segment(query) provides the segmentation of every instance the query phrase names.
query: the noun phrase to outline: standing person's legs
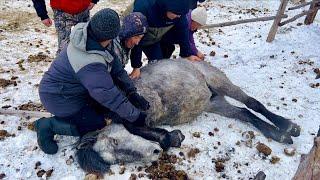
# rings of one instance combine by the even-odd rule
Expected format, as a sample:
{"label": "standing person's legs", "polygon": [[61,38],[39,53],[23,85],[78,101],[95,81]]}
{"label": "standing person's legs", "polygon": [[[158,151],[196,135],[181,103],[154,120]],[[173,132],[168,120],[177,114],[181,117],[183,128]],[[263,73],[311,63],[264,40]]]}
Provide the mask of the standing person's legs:
{"label": "standing person's legs", "polygon": [[162,52],[160,44],[160,42],[157,42],[157,43],[147,46],[145,46],[143,47],[143,51],[147,57],[149,62],[156,60],[160,60],[164,58]]}
{"label": "standing person's legs", "polygon": [[172,55],[175,49],[175,45],[174,44],[163,41],[162,40],[160,44],[161,48],[161,49],[163,56],[164,59],[169,59]]}
{"label": "standing person's legs", "polygon": [[69,37],[71,33],[71,27],[81,22],[85,22],[89,21],[90,16],[89,11],[90,10],[86,10],[78,14],[74,15],[69,14],[62,11],[61,10],[53,9],[54,15],[54,20],[55,26],[58,36],[58,49],[56,55],[57,53],[58,55],[65,45],[69,43]]}

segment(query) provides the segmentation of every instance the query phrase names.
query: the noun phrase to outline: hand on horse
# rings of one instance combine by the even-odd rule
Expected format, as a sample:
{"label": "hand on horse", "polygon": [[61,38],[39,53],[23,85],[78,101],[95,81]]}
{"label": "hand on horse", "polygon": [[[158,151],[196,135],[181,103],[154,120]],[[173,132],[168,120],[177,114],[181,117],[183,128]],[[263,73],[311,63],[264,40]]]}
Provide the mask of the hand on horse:
{"label": "hand on horse", "polygon": [[144,97],[140,95],[136,92],[129,94],[128,97],[129,101],[136,107],[144,111],[148,110],[150,108],[150,104],[149,103]]}

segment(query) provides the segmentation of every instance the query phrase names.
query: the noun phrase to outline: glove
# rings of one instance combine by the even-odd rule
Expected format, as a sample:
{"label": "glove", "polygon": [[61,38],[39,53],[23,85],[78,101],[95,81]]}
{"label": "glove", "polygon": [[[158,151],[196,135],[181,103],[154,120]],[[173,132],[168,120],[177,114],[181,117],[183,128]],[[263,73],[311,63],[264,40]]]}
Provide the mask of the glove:
{"label": "glove", "polygon": [[144,97],[139,95],[139,94],[135,92],[130,94],[129,94],[128,98],[131,103],[136,107],[139,109],[140,109],[144,111],[148,110],[150,108],[150,104],[149,103]]}
{"label": "glove", "polygon": [[140,112],[140,113],[137,119],[133,122],[132,123],[133,125],[138,126],[144,126],[145,124],[146,119],[147,115],[143,112]]}

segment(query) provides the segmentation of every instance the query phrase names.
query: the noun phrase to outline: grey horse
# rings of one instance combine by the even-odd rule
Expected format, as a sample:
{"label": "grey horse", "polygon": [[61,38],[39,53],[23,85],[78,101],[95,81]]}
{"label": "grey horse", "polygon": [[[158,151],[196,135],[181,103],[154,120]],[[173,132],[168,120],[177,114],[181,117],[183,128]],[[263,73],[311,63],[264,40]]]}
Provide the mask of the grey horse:
{"label": "grey horse", "polygon": [[[158,142],[161,148],[166,150],[170,147],[180,147],[184,137],[180,130],[169,131],[155,127],[161,125],[175,125],[189,122],[193,120],[203,112],[215,113],[227,117],[237,119],[251,124],[255,127],[266,137],[281,143],[293,144],[291,136],[296,137],[300,135],[300,127],[288,119],[270,112],[266,107],[257,100],[243,92],[240,88],[232,83],[223,72],[209,63],[204,61],[198,62],[191,62],[184,59],[180,59],[172,60],[168,59],[150,63],[141,69],[141,78],[134,81],[139,93],[145,97],[150,103],[150,108],[147,112],[147,126],[143,127],[136,127],[129,124],[124,124],[125,128],[131,133],[152,141]],[[104,172],[113,162],[104,157],[102,151],[98,151],[97,148],[106,143],[96,139],[87,143],[83,137],[82,142],[84,148],[79,148],[77,154],[79,163],[82,168],[88,171],[97,172]],[[264,116],[274,124],[269,124],[252,113],[248,109],[235,106],[226,101],[225,96],[232,98],[244,104],[250,109]],[[129,158],[131,162],[134,160]]]}

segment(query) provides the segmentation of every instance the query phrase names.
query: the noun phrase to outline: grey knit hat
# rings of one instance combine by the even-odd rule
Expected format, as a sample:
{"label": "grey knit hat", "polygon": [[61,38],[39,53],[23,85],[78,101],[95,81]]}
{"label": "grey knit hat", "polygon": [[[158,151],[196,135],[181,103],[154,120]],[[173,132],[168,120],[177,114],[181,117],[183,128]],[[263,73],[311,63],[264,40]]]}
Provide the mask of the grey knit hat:
{"label": "grey knit hat", "polygon": [[109,8],[106,8],[99,11],[90,19],[89,26],[93,36],[99,41],[101,41],[113,39],[118,36],[120,29],[120,20],[118,14],[113,10]]}

